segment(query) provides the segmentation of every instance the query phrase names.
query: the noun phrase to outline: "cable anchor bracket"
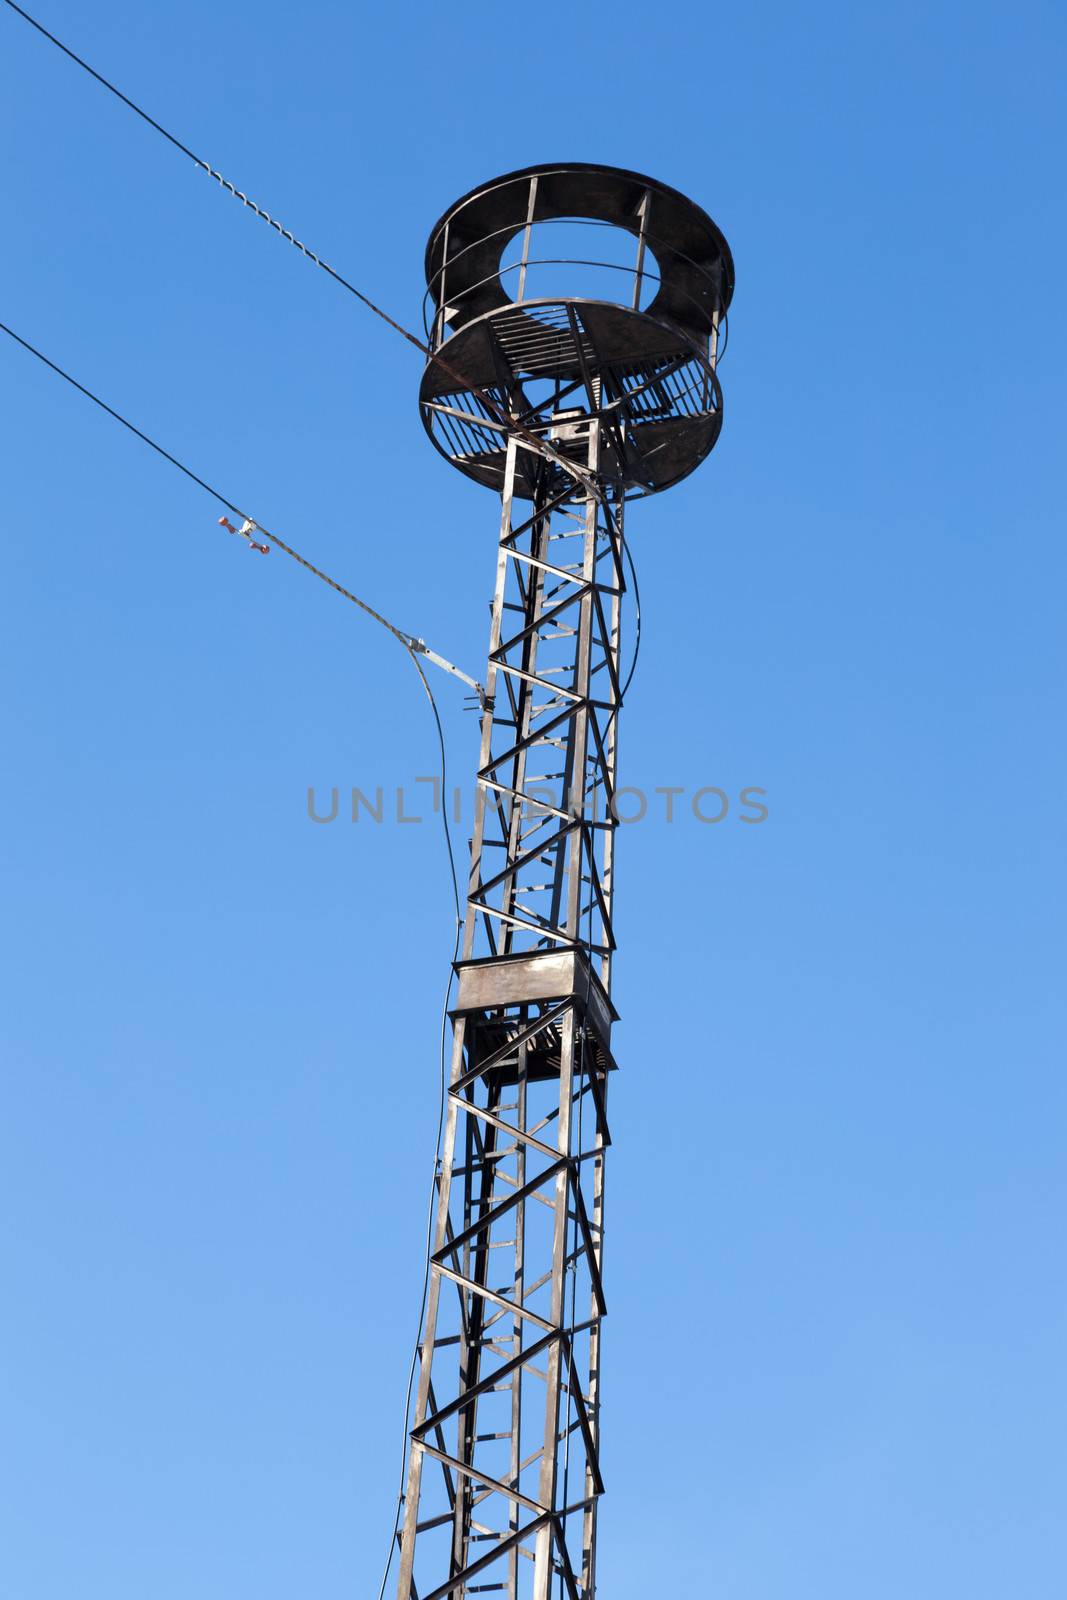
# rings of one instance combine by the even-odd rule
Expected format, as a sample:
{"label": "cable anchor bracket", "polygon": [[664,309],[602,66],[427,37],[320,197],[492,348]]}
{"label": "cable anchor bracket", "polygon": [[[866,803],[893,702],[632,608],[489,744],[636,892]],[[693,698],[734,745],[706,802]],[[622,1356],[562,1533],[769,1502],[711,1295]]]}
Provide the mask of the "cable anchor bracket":
{"label": "cable anchor bracket", "polygon": [[407,635],[407,644],[414,654],[421,655],[441,669],[456,677],[473,689],[479,706],[482,711],[493,711],[493,700],[487,694],[483,685],[430,648],[422,638]]}
{"label": "cable anchor bracket", "polygon": [[232,535],[236,535],[246,539],[252,549],[260,553],[266,554],[270,553],[270,545],[257,542],[253,535],[259,531],[258,526],[252,521],[246,518],[240,528],[236,528],[225,516],[221,516],[218,520],[219,525],[224,527]]}

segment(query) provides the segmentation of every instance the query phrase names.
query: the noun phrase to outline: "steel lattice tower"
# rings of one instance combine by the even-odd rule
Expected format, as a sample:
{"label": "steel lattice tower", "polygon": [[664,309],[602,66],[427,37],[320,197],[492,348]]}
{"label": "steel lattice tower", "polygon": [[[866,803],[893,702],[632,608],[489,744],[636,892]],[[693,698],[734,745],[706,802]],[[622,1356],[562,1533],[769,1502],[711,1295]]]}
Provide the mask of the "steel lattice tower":
{"label": "steel lattice tower", "polygon": [[[600,1463],[605,1151],[611,1058],[615,791],[620,681],[620,610],[626,582],[625,502],[668,487],[693,470],[715,445],[723,417],[716,365],[734,273],[726,240],[703,211],[673,189],[622,169],[571,164],[537,167],[497,179],[456,202],[434,228],[426,251],[429,358],[421,389],[422,416],[433,443],[455,466],[503,497],[468,892],[453,1022],[454,1039],[400,1550],[398,1600],[501,1592],[511,1600],[588,1599],[596,1589],[596,1512],[603,1485]],[[621,292],[606,299],[536,295],[546,264],[560,272],[560,251],[531,246],[549,224],[570,226],[586,222],[592,246],[571,264],[575,281],[602,252],[605,225],[630,236],[628,266],[608,261]]]}

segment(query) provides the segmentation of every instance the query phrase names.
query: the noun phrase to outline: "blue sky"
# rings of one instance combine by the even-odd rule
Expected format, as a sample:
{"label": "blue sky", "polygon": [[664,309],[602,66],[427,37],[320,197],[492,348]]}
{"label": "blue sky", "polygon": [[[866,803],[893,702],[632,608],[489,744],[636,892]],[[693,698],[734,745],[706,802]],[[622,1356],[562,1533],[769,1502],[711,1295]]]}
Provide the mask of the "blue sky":
{"label": "blue sky", "polygon": [[[424,235],[450,200],[495,173],[547,159],[603,160],[652,173],[708,207],[737,256],[723,438],[707,466],[630,518],[644,601],[644,648],[621,730],[624,782],[767,789],[766,824],[644,821],[620,838],[617,1056],[609,1211],[601,1588],[613,1600],[663,1591],[745,1600],[1044,1600],[1064,1587],[1063,989],[1063,10],[1050,4],[568,8],[304,6],[47,2],[41,18],[327,258],[412,324],[419,315]],[[255,557],[217,529],[212,503],[5,340],[0,359],[4,420],[4,884],[1,1591],[6,1600],[221,1600],[374,1595],[388,1538],[435,1117],[436,1022],[453,926],[437,829],[308,822],[306,787],[406,785],[434,768],[433,729],[415,677],[394,642],[279,555]],[[0,314],[267,524],[478,677],[484,656],[497,510],[427,445],[416,410],[419,357],[8,13],[0,16],[0,102],[9,244],[0,264]],[[465,781],[475,759],[475,720],[441,679],[453,772]]]}

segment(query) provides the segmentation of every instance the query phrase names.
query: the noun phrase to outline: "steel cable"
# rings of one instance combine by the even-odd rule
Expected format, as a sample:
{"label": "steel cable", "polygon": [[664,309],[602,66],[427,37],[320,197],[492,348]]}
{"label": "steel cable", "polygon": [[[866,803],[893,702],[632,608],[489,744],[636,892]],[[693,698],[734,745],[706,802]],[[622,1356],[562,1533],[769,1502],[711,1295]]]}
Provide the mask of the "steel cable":
{"label": "steel cable", "polygon": [[411,1400],[422,1340],[429,1286],[435,1204],[438,1194],[441,1151],[447,1093],[446,1049],[448,1010],[463,925],[460,909],[459,888],[447,811],[446,788],[446,751],[443,730],[435,700],[421,665],[413,652],[412,659],[430,699],[439,739],[441,768],[441,809],[450,867],[455,911],[455,936],[440,1021],[440,1069],[435,1156],[426,1214],[424,1262],[417,1335],[408,1369],[405,1396],[402,1453],[393,1526],[389,1537],[389,1548],[377,1599],[384,1598],[395,1551],[405,1497]]}
{"label": "steel cable", "polygon": [[[444,731],[435,697],[420,661],[412,637],[262,524],[253,523],[261,534],[291,559],[381,625],[403,646],[415,667],[430,704],[439,744],[441,773],[441,813],[453,895],[456,929],[440,1022],[440,1084],[434,1169],[427,1208],[426,1243],[417,1338],[409,1365],[404,1408],[404,1441],[393,1528],[390,1537],[390,1548],[379,1591],[379,1600],[383,1600],[395,1549],[404,1497],[411,1398],[421,1342],[428,1293],[434,1208],[438,1189],[441,1142],[447,1093],[446,1049],[448,1010],[462,927],[458,878],[447,808],[447,767]],[[0,330],[233,514],[251,523],[248,513],[9,326],[0,321]],[[627,540],[621,540],[634,585],[636,610],[636,629],[634,651],[627,677],[611,718],[616,717],[636,669],[641,637],[641,612],[636,570]],[[589,907],[590,927],[586,941],[589,986],[586,997],[587,1007],[592,983],[591,898]],[[584,1073],[584,1038],[580,1046]],[[574,1315],[572,1280],[572,1327]]]}
{"label": "steel cable", "polygon": [[0,330],[125,428],[217,501],[237,516],[253,524],[263,536],[302,567],[376,621],[391,634],[414,656],[414,638],[393,624],[372,606],[314,564],[279,536],[249,517],[246,512],[102,399],[6,324],[0,322]]}
{"label": "steel cable", "polygon": [[[436,700],[415,651],[413,638],[263,525],[255,524],[264,537],[306,570],[379,623],[404,646],[418,671],[435,719],[441,755],[441,809],[456,912],[456,935],[440,1026],[441,1081],[436,1156],[428,1209],[426,1252],[418,1335],[409,1369],[405,1403],[404,1450],[396,1513],[379,1597],[385,1594],[404,1497],[404,1470],[407,1458],[407,1427],[428,1289],[434,1201],[437,1192],[441,1134],[447,1092],[445,1059],[448,1007],[461,930],[458,883],[447,811],[445,742]],[[185,156],[407,341],[466,388],[467,383],[442,356],[409,331],[200,156],[40,23],[14,0],[5,0],[6,5]],[[247,513],[5,324],[0,323],[0,329],[234,514],[249,522]],[[601,487],[540,437],[515,424],[491,394],[472,390],[506,428],[543,456],[557,464],[604,505]],[[641,617],[636,572],[626,540],[622,544],[635,586],[636,632],[634,655],[614,716],[633,677],[640,645]],[[591,949],[587,951],[591,978]]]}
{"label": "steel cable", "polygon": [[[447,1090],[446,1049],[448,1010],[462,927],[458,878],[447,805],[447,761],[444,731],[436,699],[411,638],[391,623],[374,608],[323,571],[278,536],[256,523],[259,532],[306,570],[379,623],[403,645],[416,670],[429,701],[439,746],[441,813],[455,915],[455,936],[440,1021],[440,1082],[434,1174],[427,1208],[426,1247],[418,1331],[409,1367],[406,1394],[403,1456],[389,1556],[383,1576],[379,1600],[384,1595],[404,1499],[404,1476],[407,1458],[407,1426],[428,1291],[433,1218]],[[249,522],[246,512],[8,326],[0,322],[0,330],[48,367],[235,515]]]}
{"label": "steel cable", "polygon": [[505,431],[512,432],[528,446],[566,472],[589,493],[597,493],[596,481],[538,435],[519,425],[487,390],[471,386],[466,378],[452,367],[444,356],[413,334],[343,275],[325,261],[159,122],[13,0],[3,0],[9,7],[182,154],[213,178],[227,191],[351,294],[428,359],[432,361],[459,384],[461,392],[466,390],[481,400]]}

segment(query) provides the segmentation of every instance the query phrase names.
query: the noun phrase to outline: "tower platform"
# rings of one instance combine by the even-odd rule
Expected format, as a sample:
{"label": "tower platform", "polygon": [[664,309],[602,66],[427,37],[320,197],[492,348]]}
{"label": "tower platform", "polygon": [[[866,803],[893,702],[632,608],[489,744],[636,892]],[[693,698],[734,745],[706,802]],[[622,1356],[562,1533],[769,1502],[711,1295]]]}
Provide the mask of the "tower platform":
{"label": "tower platform", "polygon": [[[601,418],[614,472],[628,497],[660,491],[691,473],[716,443],[722,420],[722,396],[715,370],[724,320],[733,290],[733,262],[725,238],[704,211],[680,193],[652,179],[623,169],[572,163],[529,168],[504,176],[458,200],[435,225],[427,247],[427,331],[433,352],[419,393],[424,424],[436,447],[459,469],[490,488],[503,488],[509,420],[548,437],[574,415]],[[548,270],[567,267],[579,278],[593,268],[604,297],[540,294]],[[523,457],[513,492],[531,499],[546,475],[536,458]],[[589,231],[584,256],[569,253],[577,226]],[[618,232],[632,241],[632,263],[617,260]],[[552,245],[554,224],[561,229],[562,255]]]}

